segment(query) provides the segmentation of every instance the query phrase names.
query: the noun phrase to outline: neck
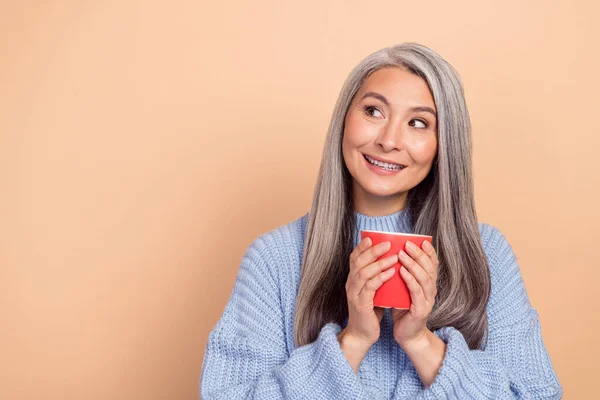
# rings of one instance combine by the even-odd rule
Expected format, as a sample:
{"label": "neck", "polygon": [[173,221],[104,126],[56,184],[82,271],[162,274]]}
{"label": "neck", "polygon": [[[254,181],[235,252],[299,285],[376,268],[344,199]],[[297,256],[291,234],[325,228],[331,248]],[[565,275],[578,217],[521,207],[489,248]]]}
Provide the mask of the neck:
{"label": "neck", "polygon": [[356,219],[354,233],[354,247],[356,247],[360,240],[360,230],[371,230],[389,232],[408,233],[412,233],[412,222],[410,217],[410,213],[406,210],[402,210],[387,215],[379,216],[371,216],[355,211],[355,215]]}
{"label": "neck", "polygon": [[407,192],[389,196],[375,196],[365,193],[362,191],[355,191],[353,199],[355,211],[367,216],[384,216],[392,214],[402,210],[405,208],[407,197]]}

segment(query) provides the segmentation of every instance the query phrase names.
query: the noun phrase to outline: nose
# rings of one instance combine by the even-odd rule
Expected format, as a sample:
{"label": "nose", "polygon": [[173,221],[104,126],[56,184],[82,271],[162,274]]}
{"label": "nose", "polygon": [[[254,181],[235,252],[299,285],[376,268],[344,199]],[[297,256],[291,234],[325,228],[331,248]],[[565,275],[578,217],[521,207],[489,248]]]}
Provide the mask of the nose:
{"label": "nose", "polygon": [[390,152],[396,150],[400,151],[403,147],[403,141],[405,137],[404,127],[400,121],[391,121],[385,125],[381,127],[381,130],[377,136],[375,142],[376,145],[380,147],[386,152]]}

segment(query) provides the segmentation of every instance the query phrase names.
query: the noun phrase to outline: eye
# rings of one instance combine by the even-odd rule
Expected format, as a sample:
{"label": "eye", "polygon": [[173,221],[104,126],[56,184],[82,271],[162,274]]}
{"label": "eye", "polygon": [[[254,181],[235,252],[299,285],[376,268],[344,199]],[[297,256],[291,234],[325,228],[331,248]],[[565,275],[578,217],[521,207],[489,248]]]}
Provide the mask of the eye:
{"label": "eye", "polygon": [[427,122],[423,120],[417,119],[413,119],[409,122],[409,126],[421,129],[427,128],[428,126]]}
{"label": "eye", "polygon": [[373,106],[367,105],[368,106],[364,106],[363,109],[366,115],[372,117],[376,118],[380,118],[384,116],[383,115],[380,110]]}

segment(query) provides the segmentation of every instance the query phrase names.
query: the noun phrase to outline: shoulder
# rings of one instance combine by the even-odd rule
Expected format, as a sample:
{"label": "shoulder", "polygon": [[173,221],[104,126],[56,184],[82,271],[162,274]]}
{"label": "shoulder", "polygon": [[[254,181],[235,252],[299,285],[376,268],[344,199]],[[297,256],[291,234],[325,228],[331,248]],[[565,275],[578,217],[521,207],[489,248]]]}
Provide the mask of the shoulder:
{"label": "shoulder", "polygon": [[498,262],[498,259],[503,259],[507,257],[515,257],[512,248],[504,234],[496,227],[487,223],[479,222],[479,229],[483,248],[488,258]]}
{"label": "shoulder", "polygon": [[279,226],[258,236],[249,246],[248,249],[260,254],[263,259],[268,259],[277,254],[295,253],[303,249],[307,218],[308,214],[295,219],[285,224]]}
{"label": "shoulder", "polygon": [[492,280],[497,279],[508,274],[509,275],[520,274],[515,254],[512,247],[503,233],[495,226],[485,223],[480,222],[479,227],[483,249],[485,253],[489,266]]}
{"label": "shoulder", "polygon": [[293,269],[300,266],[304,245],[304,237],[309,214],[305,215],[268,231],[260,235],[251,242],[244,255],[242,262],[242,269],[262,270],[261,273],[265,273],[272,278],[273,282],[278,282],[282,270],[289,269]]}
{"label": "shoulder", "polygon": [[[491,290],[489,305],[491,314],[500,314],[492,312],[498,309],[507,307],[507,300],[522,312],[530,306],[525,286],[516,255],[506,237],[498,228],[492,225],[484,223],[479,223],[479,226],[483,248],[490,268]],[[518,309],[514,313],[519,314]]]}

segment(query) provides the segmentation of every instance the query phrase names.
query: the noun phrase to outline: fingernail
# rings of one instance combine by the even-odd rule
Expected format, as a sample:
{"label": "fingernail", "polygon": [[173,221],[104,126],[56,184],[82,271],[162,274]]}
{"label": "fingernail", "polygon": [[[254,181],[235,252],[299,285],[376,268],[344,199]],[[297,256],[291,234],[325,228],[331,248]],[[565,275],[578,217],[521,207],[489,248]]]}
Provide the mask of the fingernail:
{"label": "fingernail", "polygon": [[385,271],[385,276],[388,277],[392,276],[395,272],[395,267],[394,269],[393,267]]}
{"label": "fingernail", "polygon": [[413,250],[416,249],[416,245],[412,242],[408,241],[406,244],[406,246],[409,250]]}
{"label": "fingernail", "polygon": [[407,259],[408,257],[407,253],[403,250],[402,249],[399,253],[399,257],[402,259]]}
{"label": "fingernail", "polygon": [[424,241],[423,244],[423,248],[427,250],[431,250],[432,246],[430,242],[428,241]]}
{"label": "fingernail", "polygon": [[391,246],[391,242],[387,241],[388,242],[383,242],[386,244],[383,246],[386,250],[390,250],[389,249]]}

